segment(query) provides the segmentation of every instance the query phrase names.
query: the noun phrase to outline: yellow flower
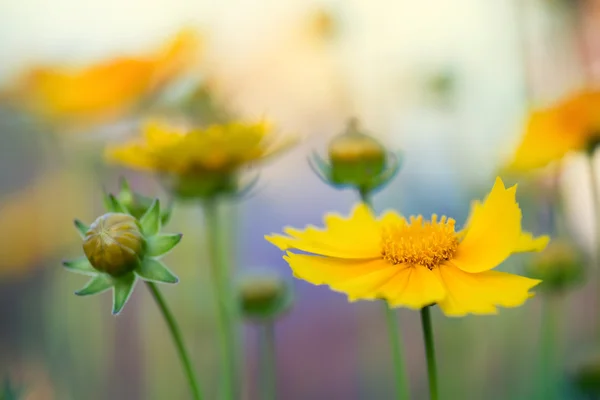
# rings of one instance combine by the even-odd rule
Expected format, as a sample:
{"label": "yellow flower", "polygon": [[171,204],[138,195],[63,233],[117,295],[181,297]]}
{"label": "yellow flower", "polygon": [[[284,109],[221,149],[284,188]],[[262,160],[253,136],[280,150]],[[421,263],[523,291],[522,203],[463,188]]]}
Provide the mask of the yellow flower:
{"label": "yellow flower", "polygon": [[550,240],[546,236],[535,238],[521,229],[521,211],[515,199],[516,187],[506,188],[499,177],[484,203],[475,202],[469,221],[461,232],[456,232],[454,219],[433,215],[430,221],[425,221],[421,215],[407,220],[391,210],[377,219],[365,204],[358,204],[348,219],[332,214],[325,216],[325,229],[310,226],[303,230],[285,228],[286,236],[278,235],[266,236],[267,240],[283,250],[297,250],[311,254],[300,254],[288,251],[284,257],[297,277],[317,285],[325,284],[336,290],[347,294],[350,301],[384,299],[392,306],[418,309],[436,302],[447,316],[462,316],[468,314],[496,314],[496,306],[517,307],[533,295],[528,291],[541,281],[492,270],[515,252],[542,250]]}
{"label": "yellow flower", "polygon": [[[276,141],[270,127],[264,123],[247,124],[239,122],[213,125],[203,128],[188,129],[171,126],[159,121],[150,121],[145,125],[142,136],[122,145],[109,147],[106,152],[107,158],[111,161],[131,168],[152,171],[178,179],[177,185],[182,185],[182,179],[187,183],[192,182],[190,191],[194,192],[196,184],[213,179],[221,182],[229,176],[236,173],[242,167],[261,161],[278,153],[291,145],[291,141]],[[194,193],[179,193],[183,195]]]}
{"label": "yellow flower", "polygon": [[41,66],[26,73],[12,91],[17,100],[31,111],[48,118],[57,119],[102,119],[120,116],[139,103],[141,99],[161,87],[180,73],[191,63],[198,48],[199,41],[197,36],[192,30],[183,30],[179,34],[160,50],[142,57],[126,57],[110,60],[84,68],[74,69],[63,67]]}
{"label": "yellow flower", "polygon": [[570,151],[583,151],[594,145],[596,141],[600,139],[600,91],[585,91],[576,94],[549,108],[533,111],[528,119],[524,135],[508,167],[511,171],[525,171],[545,166],[552,161],[560,159]]}

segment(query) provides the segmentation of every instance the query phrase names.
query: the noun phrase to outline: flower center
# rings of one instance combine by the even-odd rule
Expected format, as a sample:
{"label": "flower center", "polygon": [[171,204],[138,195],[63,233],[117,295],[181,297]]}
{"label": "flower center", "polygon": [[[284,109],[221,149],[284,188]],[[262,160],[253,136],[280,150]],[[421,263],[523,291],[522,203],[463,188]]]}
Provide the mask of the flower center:
{"label": "flower center", "polygon": [[382,257],[391,264],[416,264],[425,266],[431,269],[452,258],[455,253],[459,243],[455,230],[455,220],[442,216],[438,222],[437,215],[433,214],[431,221],[423,221],[423,216],[410,217],[410,222],[403,221],[399,224],[384,226],[382,236]]}

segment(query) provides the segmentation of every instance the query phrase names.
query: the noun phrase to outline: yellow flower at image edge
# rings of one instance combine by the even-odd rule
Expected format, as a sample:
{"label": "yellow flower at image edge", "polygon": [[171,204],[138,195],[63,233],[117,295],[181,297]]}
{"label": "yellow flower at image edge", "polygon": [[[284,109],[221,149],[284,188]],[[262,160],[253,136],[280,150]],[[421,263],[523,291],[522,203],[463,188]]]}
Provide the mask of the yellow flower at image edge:
{"label": "yellow flower at image edge", "polygon": [[116,58],[86,67],[77,69],[62,67],[41,66],[33,69],[24,75],[9,95],[32,111],[50,118],[98,118],[115,116],[137,104],[141,99],[179,74],[183,69],[191,64],[200,44],[197,34],[190,30],[183,30],[168,44],[154,53],[145,56]]}
{"label": "yellow flower at image edge", "polygon": [[455,220],[433,215],[431,221],[426,221],[420,216],[407,219],[390,210],[377,219],[365,204],[358,204],[348,219],[331,213],[325,217],[325,229],[320,229],[310,226],[303,230],[288,228],[284,230],[287,236],[279,235],[266,236],[267,240],[283,250],[298,250],[312,255],[300,254],[288,251],[285,257],[296,277],[317,285],[325,284],[336,290],[347,294],[350,301],[384,299],[392,306],[418,309],[436,302],[447,316],[462,316],[468,314],[494,314],[497,306],[516,307],[524,303],[533,294],[528,291],[538,284],[538,280],[492,270],[515,252],[541,251],[550,239],[546,236],[535,238],[521,229],[521,211],[515,199],[516,187],[506,188],[499,177],[484,203],[475,202],[468,224],[462,232],[455,232]]}
{"label": "yellow flower at image edge", "polygon": [[288,148],[293,141],[277,141],[268,125],[264,123],[247,124],[238,122],[213,125],[206,128],[184,128],[174,127],[160,121],[150,121],[145,125],[142,136],[122,145],[107,147],[106,156],[108,160],[131,168],[155,172],[178,180],[177,185],[182,186],[183,181],[202,181],[207,182],[212,179],[223,183],[224,176],[233,174],[241,168],[266,159]]}
{"label": "yellow flower at image edge", "polygon": [[511,171],[525,171],[543,167],[555,160],[559,160],[570,151],[584,151],[591,146],[595,146],[600,137],[600,91],[583,91],[567,98],[552,107],[535,110],[530,114],[522,139],[508,167]]}

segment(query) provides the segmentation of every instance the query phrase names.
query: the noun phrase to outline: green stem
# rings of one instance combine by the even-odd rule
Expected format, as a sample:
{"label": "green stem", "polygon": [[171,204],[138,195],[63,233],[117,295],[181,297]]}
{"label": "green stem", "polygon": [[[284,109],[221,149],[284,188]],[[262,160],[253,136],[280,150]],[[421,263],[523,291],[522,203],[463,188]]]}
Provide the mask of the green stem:
{"label": "green stem", "polygon": [[540,382],[540,395],[539,399],[552,400],[557,398],[559,382],[558,383],[559,376],[557,368],[559,364],[558,355],[558,337],[559,315],[558,304],[559,298],[549,296],[544,299],[543,306],[541,333],[540,363],[539,370],[541,371]]}
{"label": "green stem", "polygon": [[211,275],[216,296],[218,318],[220,331],[218,336],[221,340],[221,348],[223,359],[222,384],[222,395],[224,399],[229,400],[237,399],[237,383],[235,325],[235,315],[234,298],[232,292],[230,274],[226,257],[226,249],[221,230],[222,225],[218,213],[218,203],[213,200],[204,202],[203,207],[208,238],[208,250],[210,257]]}
{"label": "green stem", "polygon": [[430,400],[438,400],[438,394],[437,371],[435,353],[433,334],[430,312],[430,305],[421,309],[421,317],[424,339],[427,363],[429,382]]}
{"label": "green stem", "polygon": [[192,395],[194,400],[200,400],[203,398],[201,392],[200,386],[198,382],[187,351],[183,342],[182,336],[178,326],[162,295],[154,282],[146,282],[148,288],[159,308],[168,327],[176,347],[189,384]]}
{"label": "green stem", "polygon": [[[389,307],[388,302],[383,302],[386,322],[394,366],[394,377],[396,389],[396,395],[399,400],[405,400],[409,399],[409,387],[402,352],[400,331],[397,316],[393,309]],[[359,188],[360,199],[372,209],[373,207],[370,199],[370,195],[369,191],[363,188]]]}
{"label": "green stem", "polygon": [[402,355],[400,331],[396,313],[395,313],[394,309],[390,308],[387,302],[383,303],[385,313],[386,321],[392,354],[394,367],[394,374],[397,398],[403,400],[409,399],[409,387]]}
{"label": "green stem", "polygon": [[[592,197],[592,208],[595,232],[594,231],[595,238],[594,247],[595,251],[594,258],[592,261],[595,268],[593,272],[596,276],[596,283],[600,285],[600,277],[598,276],[600,273],[600,189],[598,185],[598,178],[594,163],[594,152],[592,148],[588,152],[589,172]],[[596,290],[596,306],[600,308],[600,290]],[[596,330],[600,330],[600,326],[597,326]]]}
{"label": "green stem", "polygon": [[276,353],[275,330],[274,321],[266,321],[261,327],[260,337],[261,345],[261,371],[262,375],[261,384],[261,400],[276,400]]}

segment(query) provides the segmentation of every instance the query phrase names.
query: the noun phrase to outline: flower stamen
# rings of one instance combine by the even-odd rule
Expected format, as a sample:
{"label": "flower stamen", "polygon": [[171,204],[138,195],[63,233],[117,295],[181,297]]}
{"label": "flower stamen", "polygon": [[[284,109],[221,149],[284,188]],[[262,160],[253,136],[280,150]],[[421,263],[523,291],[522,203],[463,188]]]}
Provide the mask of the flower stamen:
{"label": "flower stamen", "polygon": [[424,221],[422,216],[410,217],[410,223],[403,219],[401,223],[384,226],[382,234],[382,257],[391,264],[423,265],[430,269],[438,266],[443,262],[452,258],[457,250],[459,242],[455,230],[455,220],[444,216],[438,221],[438,216],[434,213],[430,221]]}

